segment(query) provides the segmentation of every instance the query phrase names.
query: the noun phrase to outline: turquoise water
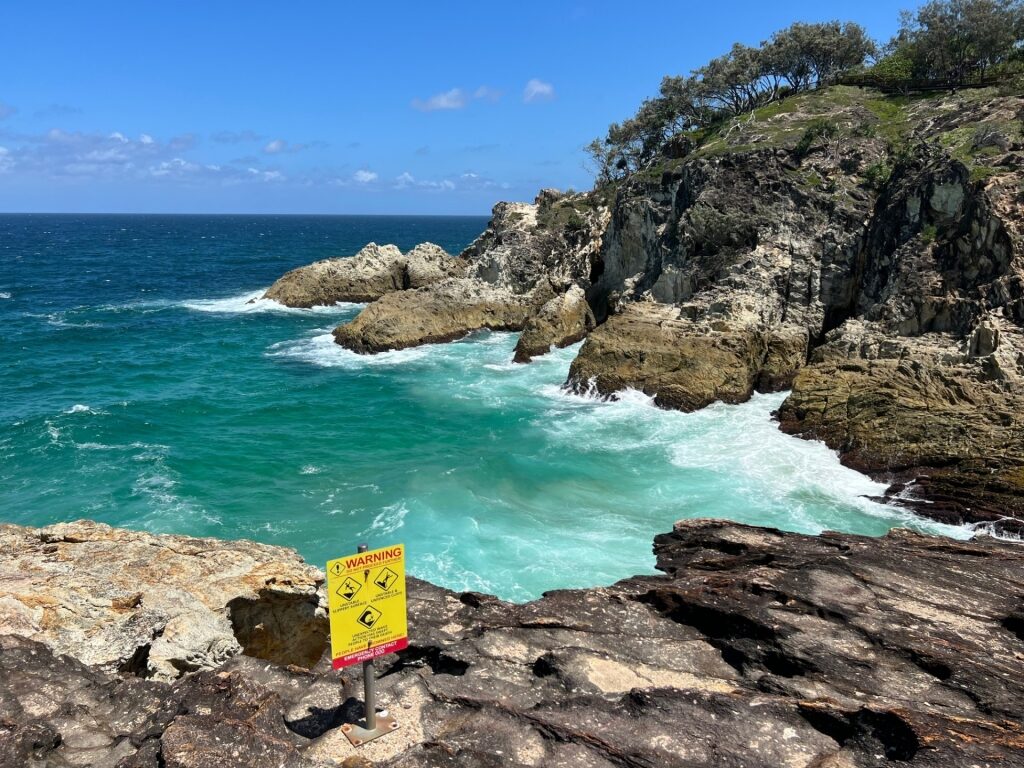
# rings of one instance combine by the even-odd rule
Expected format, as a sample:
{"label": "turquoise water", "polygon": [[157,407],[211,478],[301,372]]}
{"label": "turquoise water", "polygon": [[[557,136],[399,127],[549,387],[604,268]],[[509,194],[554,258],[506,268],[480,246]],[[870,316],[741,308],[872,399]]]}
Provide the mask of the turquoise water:
{"label": "turquoise water", "polygon": [[842,466],[825,446],[783,436],[769,419],[783,395],[759,396],[744,406],[713,406],[694,415],[660,411],[635,392],[612,404],[568,395],[560,389],[576,348],[558,351],[526,367],[510,364],[516,334],[485,333],[457,342],[362,358],[332,344],[329,330],[358,313],[358,305],[292,311],[266,301],[247,303],[285,270],[325,256],[351,254],[370,239],[408,247],[427,239],[457,252],[486,226],[483,218],[340,217],[146,217],[0,216],[0,521],[37,525],[84,517],[152,531],[251,539],[294,547],[315,564],[351,551],[359,541],[407,544],[413,573],[450,587],[493,592],[510,599],[530,599],[546,589],[598,585],[652,569],[651,538],[682,517],[720,517],[808,532],[832,529],[880,535],[894,525],[964,535],[864,499],[884,488]]}

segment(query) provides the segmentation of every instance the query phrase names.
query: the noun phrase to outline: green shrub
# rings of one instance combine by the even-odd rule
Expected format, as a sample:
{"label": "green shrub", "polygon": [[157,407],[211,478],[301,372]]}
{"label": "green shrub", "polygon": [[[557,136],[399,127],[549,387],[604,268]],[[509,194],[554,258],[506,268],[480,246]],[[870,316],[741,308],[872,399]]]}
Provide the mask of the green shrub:
{"label": "green shrub", "polygon": [[867,168],[863,174],[865,184],[870,188],[877,190],[881,190],[891,177],[892,169],[885,161],[878,161]]}
{"label": "green shrub", "polygon": [[838,135],[839,129],[835,123],[825,118],[819,117],[811,120],[806,129],[794,149],[794,154],[799,158],[805,157],[810,151],[817,140],[822,139],[831,139]]}

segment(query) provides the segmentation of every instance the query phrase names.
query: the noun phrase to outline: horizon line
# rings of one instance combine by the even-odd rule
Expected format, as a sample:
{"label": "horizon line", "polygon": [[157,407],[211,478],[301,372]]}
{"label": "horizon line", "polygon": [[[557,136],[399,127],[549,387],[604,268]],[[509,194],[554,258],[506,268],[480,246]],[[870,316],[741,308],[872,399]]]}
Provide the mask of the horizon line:
{"label": "horizon line", "polygon": [[414,213],[323,213],[301,212],[171,212],[149,211],[145,212],[131,211],[107,211],[103,212],[61,211],[0,211],[0,216],[38,216],[55,215],[78,216],[306,216],[367,217],[454,218],[484,218],[492,216],[490,212],[477,214],[439,213],[418,214]]}

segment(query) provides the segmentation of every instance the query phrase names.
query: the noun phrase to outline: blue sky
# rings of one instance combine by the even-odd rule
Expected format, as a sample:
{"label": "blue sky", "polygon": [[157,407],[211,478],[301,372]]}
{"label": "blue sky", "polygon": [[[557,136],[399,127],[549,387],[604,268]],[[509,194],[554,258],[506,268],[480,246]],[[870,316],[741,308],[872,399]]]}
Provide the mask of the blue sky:
{"label": "blue sky", "polygon": [[655,92],[662,75],[686,73],[739,41],[753,45],[795,20],[850,19],[864,24],[877,40],[892,36],[902,3],[719,0],[713,3],[531,2],[508,3],[300,2],[28,2],[5,0],[0,17],[0,211],[486,214],[498,199],[532,199],[539,187],[586,188],[592,183],[581,148]]}

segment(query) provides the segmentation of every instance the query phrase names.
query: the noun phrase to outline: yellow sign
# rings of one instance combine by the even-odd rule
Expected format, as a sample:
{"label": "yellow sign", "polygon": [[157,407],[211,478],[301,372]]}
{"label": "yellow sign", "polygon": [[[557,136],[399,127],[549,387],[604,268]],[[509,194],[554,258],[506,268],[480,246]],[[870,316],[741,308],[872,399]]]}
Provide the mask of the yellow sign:
{"label": "yellow sign", "polygon": [[327,563],[327,582],[333,667],[337,669],[401,650],[408,646],[407,631],[404,545],[396,545],[332,560]]}

